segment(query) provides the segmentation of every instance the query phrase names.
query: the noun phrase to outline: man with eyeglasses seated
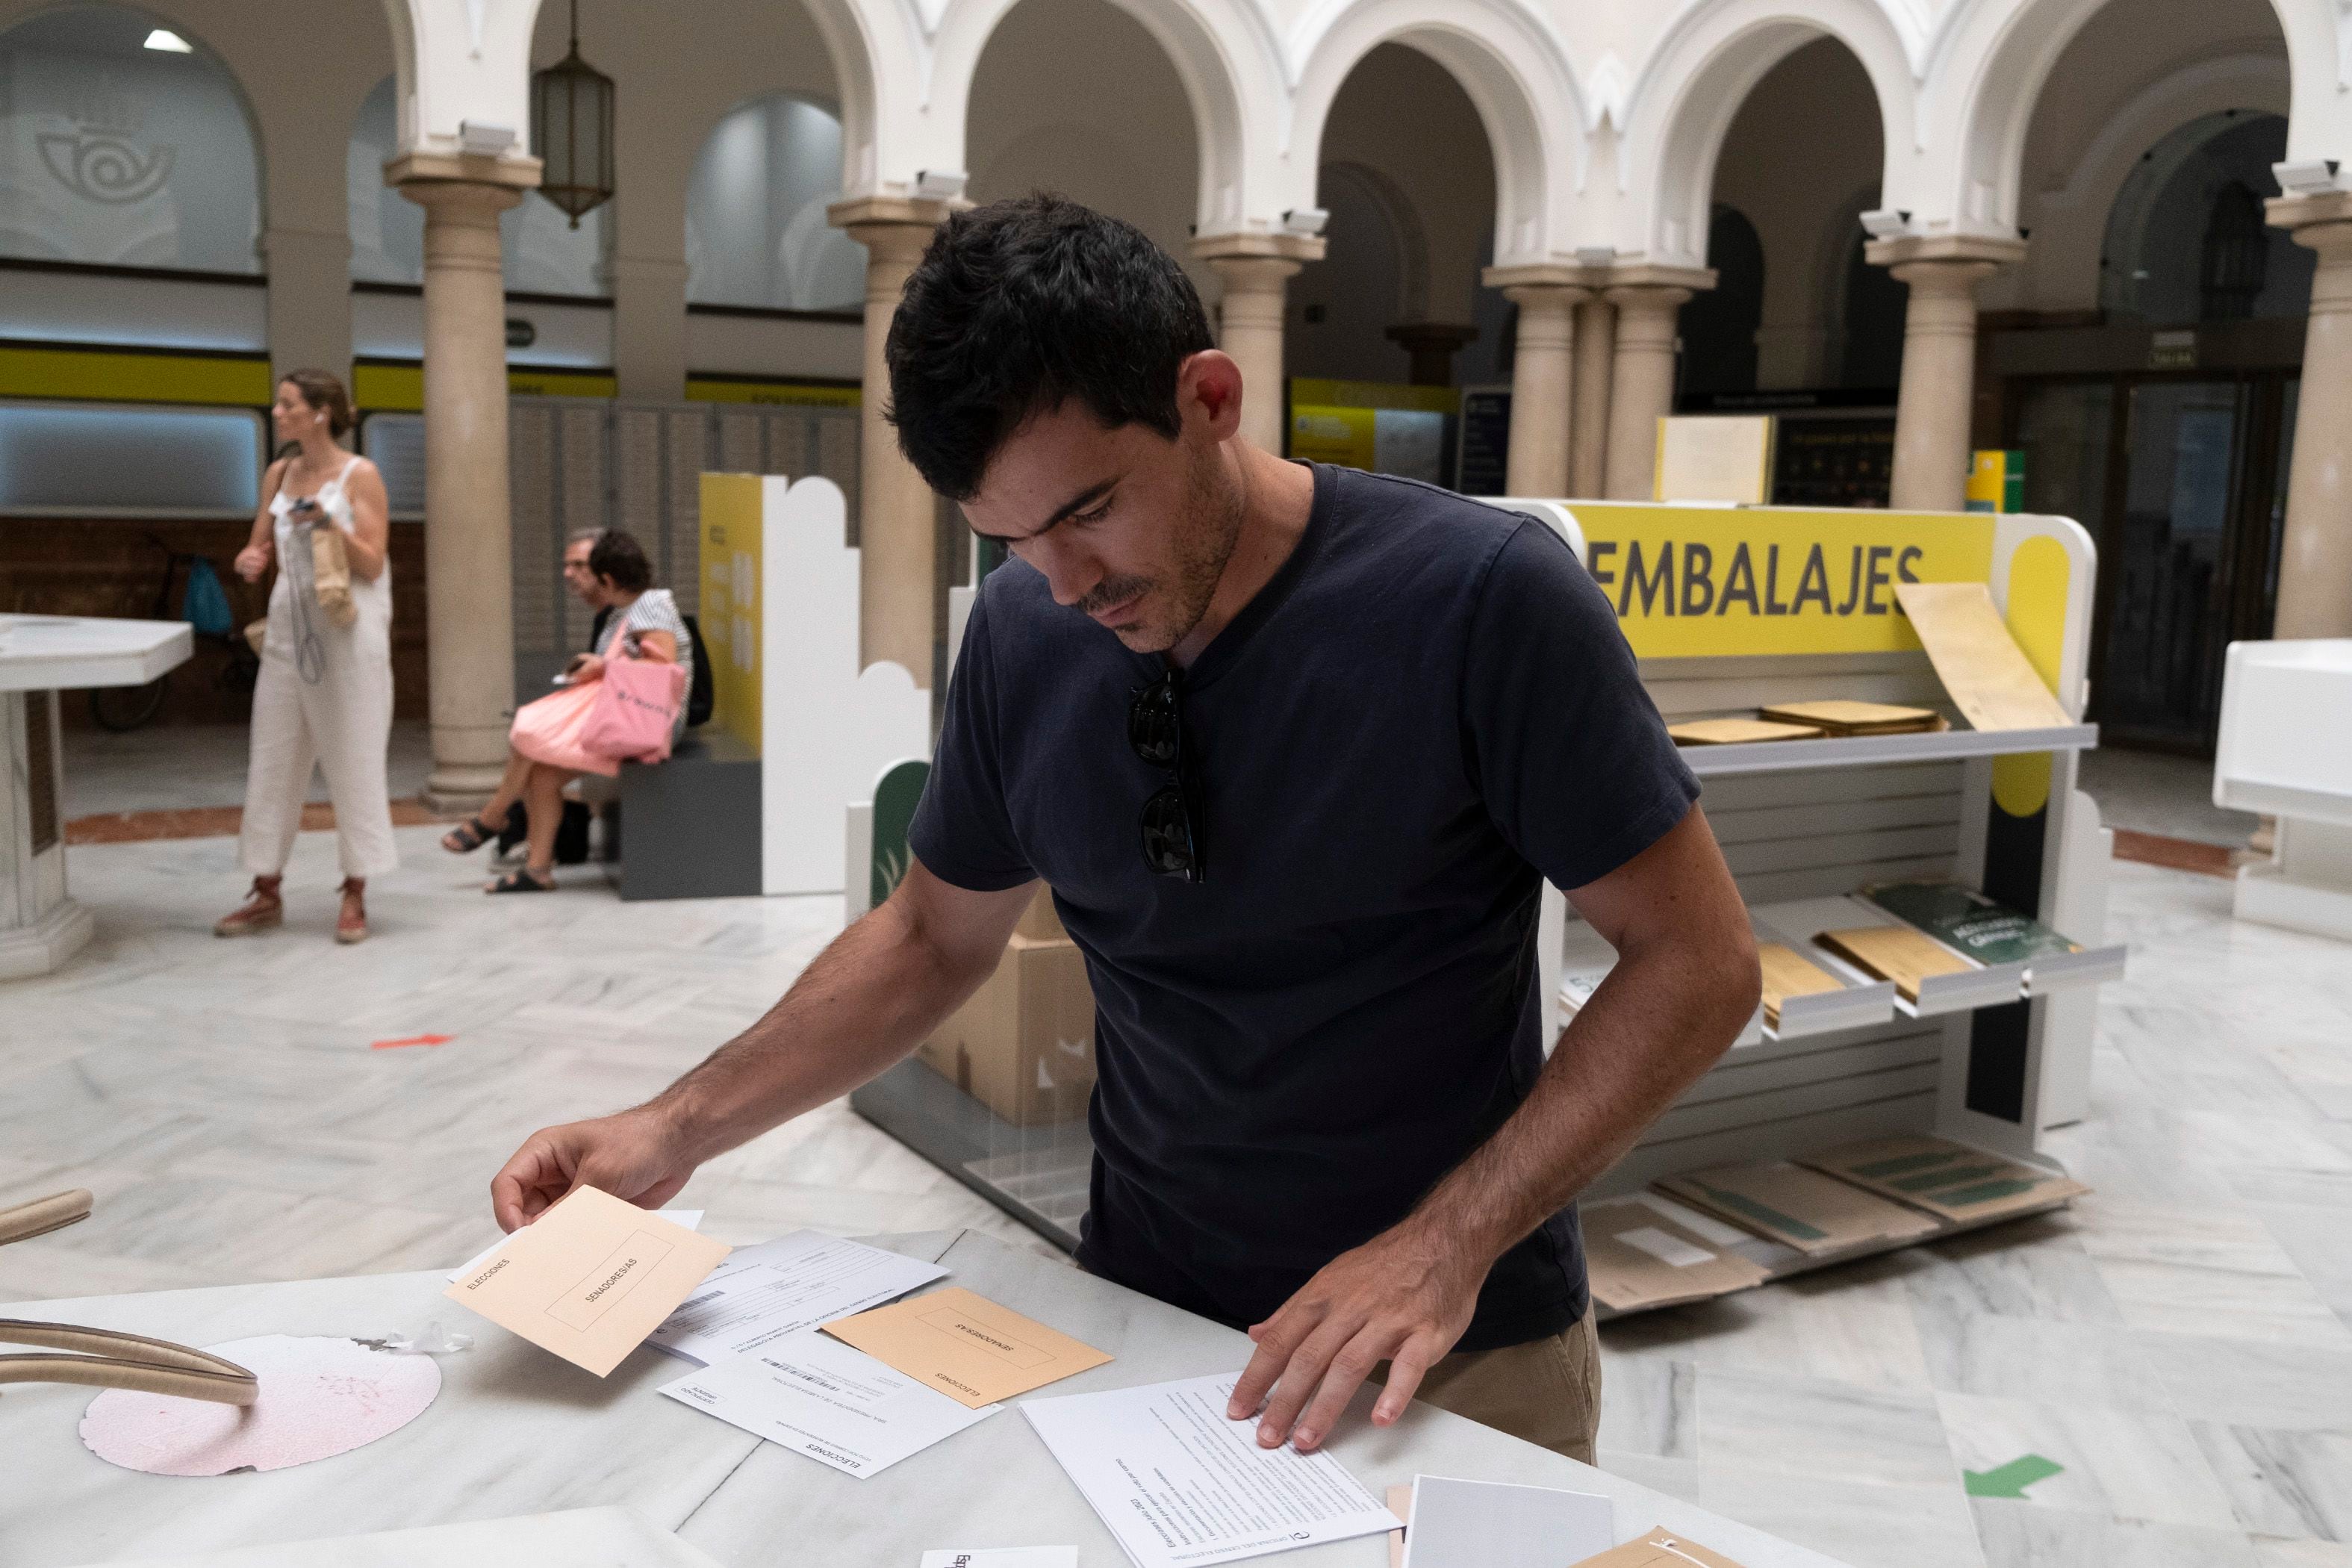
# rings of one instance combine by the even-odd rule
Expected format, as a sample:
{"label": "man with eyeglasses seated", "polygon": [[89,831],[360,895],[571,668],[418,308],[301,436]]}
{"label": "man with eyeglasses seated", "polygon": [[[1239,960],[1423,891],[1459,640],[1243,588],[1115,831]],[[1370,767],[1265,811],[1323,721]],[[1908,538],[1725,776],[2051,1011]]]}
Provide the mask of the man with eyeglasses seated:
{"label": "man with eyeglasses seated", "polygon": [[[898,1062],[991,973],[1039,878],[1086,957],[1097,1007],[1093,1181],[1079,1263],[1159,1299],[1248,1330],[1258,1344],[1232,1404],[1265,1445],[1322,1445],[1356,1388],[1387,1364],[1372,1421],[1392,1423],[1415,1395],[1590,1462],[1598,1412],[1598,1362],[1574,1197],[1731,1044],[1758,1001],[1758,961],[1739,897],[1608,605],[1560,538],[1537,521],[1406,480],[1283,460],[1239,435],[1244,385],[1180,267],[1133,227],[1054,197],[1030,197],[951,217],[909,279],[887,344],[899,444],[928,481],[1019,561],[990,574],[969,620],[930,781],[908,837],[916,863],[893,897],[839,937],[763,1019],[641,1108],[535,1133],[494,1180],[496,1215],[511,1230],[583,1182],[657,1207],[706,1160],[863,1084]],[[1546,1060],[1538,1033],[1538,879],[1549,878],[1621,957]]]}

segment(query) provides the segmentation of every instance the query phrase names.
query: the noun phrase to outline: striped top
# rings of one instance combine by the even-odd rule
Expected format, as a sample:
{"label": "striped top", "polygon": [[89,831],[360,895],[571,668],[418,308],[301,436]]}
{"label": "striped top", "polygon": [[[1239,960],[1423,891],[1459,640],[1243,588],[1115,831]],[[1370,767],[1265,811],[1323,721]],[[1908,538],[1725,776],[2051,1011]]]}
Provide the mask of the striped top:
{"label": "striped top", "polygon": [[[691,690],[697,652],[694,642],[670,590],[654,587],[642,593],[628,607],[608,617],[594,650],[599,657],[609,658],[614,645],[624,632],[667,632],[674,638],[678,664],[687,672],[687,689]],[[677,729],[682,732],[686,712],[681,705]]]}

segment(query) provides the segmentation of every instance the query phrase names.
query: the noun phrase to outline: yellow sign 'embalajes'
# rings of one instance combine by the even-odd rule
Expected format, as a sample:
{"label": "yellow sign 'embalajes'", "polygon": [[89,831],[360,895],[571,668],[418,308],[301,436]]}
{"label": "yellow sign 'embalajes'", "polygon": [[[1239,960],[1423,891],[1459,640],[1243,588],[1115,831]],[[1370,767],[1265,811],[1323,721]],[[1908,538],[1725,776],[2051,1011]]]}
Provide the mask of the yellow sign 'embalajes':
{"label": "yellow sign 'embalajes'", "polygon": [[1921,646],[1895,605],[1894,586],[1904,582],[1986,581],[1990,570],[1994,521],[1981,516],[1766,508],[1727,510],[1642,504],[1575,504],[1571,510],[1587,541],[1587,567],[1610,601],[1636,655],[1644,658],[1914,651]]}

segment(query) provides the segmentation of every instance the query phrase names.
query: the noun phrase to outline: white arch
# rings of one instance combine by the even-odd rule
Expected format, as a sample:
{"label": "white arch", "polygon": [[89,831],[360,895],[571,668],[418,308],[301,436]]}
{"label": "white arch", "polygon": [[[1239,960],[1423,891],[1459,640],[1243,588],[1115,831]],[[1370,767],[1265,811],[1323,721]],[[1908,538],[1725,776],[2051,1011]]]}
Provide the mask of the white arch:
{"label": "white arch", "polygon": [[[1195,231],[1202,237],[1276,227],[1285,207],[1308,204],[1283,200],[1257,153],[1274,143],[1286,89],[1273,33],[1253,0],[1112,0],[1147,29],[1168,57],[1184,89],[1193,113],[1201,168]],[[935,145],[954,147],[957,162],[929,166],[961,169],[970,93],[980,58],[998,25],[1018,0],[949,0],[934,41],[928,100],[921,109]]]}
{"label": "white arch", "polygon": [[1870,79],[1880,115],[1885,170],[1881,188],[1891,188],[1916,144],[1913,59],[1918,35],[1914,18],[1870,0],[1698,0],[1677,16],[1643,67],[1629,97],[1620,162],[1619,256],[1665,266],[1703,267],[1715,167],[1730,122],[1761,78],[1795,48],[1823,36],[1836,39],[1856,58]]}
{"label": "white arch", "polygon": [[[843,193],[847,196],[911,194],[923,172],[959,173],[964,170],[964,132],[960,86],[952,112],[942,112],[935,98],[941,52],[939,35],[944,24],[937,0],[803,0],[825,45],[833,69],[844,128]],[[969,82],[968,64],[960,81]]]}
{"label": "white arch", "polygon": [[2065,174],[2063,185],[2022,197],[2019,221],[2031,231],[2032,245],[2015,286],[2042,309],[2091,309],[2098,305],[2098,262],[2115,199],[2144,152],[2170,132],[2200,118],[2234,108],[2286,115],[2291,103],[2288,62],[2275,55],[2235,53],[2200,60],[2147,84],[2110,117]]}
{"label": "white arch", "polygon": [[[394,48],[399,147],[404,151],[455,155],[463,122],[507,126],[517,133],[509,157],[527,159],[531,47],[541,0],[495,6],[474,0],[383,0]],[[920,168],[960,168],[961,128],[947,160],[926,162],[915,106],[884,102],[879,84],[914,99],[928,73],[929,54],[912,0],[806,0],[808,12],[829,54],[844,123],[843,190],[853,195],[872,192],[894,181],[904,186]]]}
{"label": "white arch", "polygon": [[1326,0],[1305,15],[1291,38],[1291,58],[1297,63],[1288,132],[1273,150],[1290,207],[1313,206],[1322,134],[1333,102],[1349,74],[1370,49],[1391,41],[1407,45],[1431,57],[1455,79],[1479,114],[1495,163],[1496,206],[1494,257],[1496,266],[1511,266],[1560,259],[1573,255],[1573,239],[1565,230],[1582,147],[1583,105],[1574,72],[1555,32],[1533,13],[1502,0]]}
{"label": "white arch", "polygon": [[[2104,0],[1958,0],[1938,27],[1929,56],[1922,117],[1923,142],[1927,150],[1896,203],[1914,210],[1913,227],[1920,231],[2013,237],[2019,219],[2021,163],[2033,110],[2062,52]],[[2335,0],[2271,0],[2286,46],[2291,89],[2287,156],[2292,160],[2335,158],[2352,163],[2352,37],[2346,33]]]}

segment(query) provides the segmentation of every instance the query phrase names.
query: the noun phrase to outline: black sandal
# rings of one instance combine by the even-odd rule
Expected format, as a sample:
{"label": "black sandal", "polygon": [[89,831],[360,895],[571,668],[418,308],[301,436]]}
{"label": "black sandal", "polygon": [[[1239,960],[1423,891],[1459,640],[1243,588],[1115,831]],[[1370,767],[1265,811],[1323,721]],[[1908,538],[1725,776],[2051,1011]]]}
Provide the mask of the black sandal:
{"label": "black sandal", "polygon": [[485,891],[491,894],[538,892],[551,892],[557,889],[551,873],[544,881],[526,868],[519,868],[486,885]]}
{"label": "black sandal", "polygon": [[459,854],[471,853],[496,837],[499,830],[485,824],[477,814],[443,837],[440,842],[446,851]]}

